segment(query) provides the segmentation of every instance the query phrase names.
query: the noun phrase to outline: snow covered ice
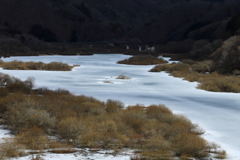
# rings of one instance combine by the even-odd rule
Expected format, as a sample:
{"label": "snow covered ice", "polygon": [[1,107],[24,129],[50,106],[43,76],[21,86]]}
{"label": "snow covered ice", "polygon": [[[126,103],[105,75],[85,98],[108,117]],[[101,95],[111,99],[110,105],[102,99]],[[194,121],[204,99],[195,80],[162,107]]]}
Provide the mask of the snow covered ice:
{"label": "snow covered ice", "polygon": [[[229,160],[240,160],[240,115],[240,94],[236,93],[222,93],[210,92],[197,89],[196,90],[197,82],[191,82],[185,81],[179,78],[175,78],[163,72],[157,73],[148,72],[154,65],[143,66],[139,66],[116,64],[116,62],[130,57],[130,56],[118,54],[96,54],[92,56],[50,56],[28,57],[14,57],[2,59],[6,61],[18,60],[23,61],[41,61],[47,63],[54,61],[57,61],[67,63],[71,65],[81,65],[80,67],[76,67],[71,71],[36,71],[6,70],[0,69],[1,72],[17,77],[23,80],[30,76],[36,77],[36,87],[47,87],[51,89],[63,88],[69,90],[73,93],[77,94],[81,94],[94,97],[100,100],[106,101],[108,99],[113,99],[123,101],[126,105],[141,104],[147,105],[154,104],[164,104],[176,113],[183,114],[193,122],[198,124],[206,130],[204,136],[207,140],[215,142],[221,145],[222,149],[227,151]],[[133,78],[124,80],[115,78],[121,74]],[[105,79],[114,83],[103,83]],[[54,154],[53,159],[57,156]]]}

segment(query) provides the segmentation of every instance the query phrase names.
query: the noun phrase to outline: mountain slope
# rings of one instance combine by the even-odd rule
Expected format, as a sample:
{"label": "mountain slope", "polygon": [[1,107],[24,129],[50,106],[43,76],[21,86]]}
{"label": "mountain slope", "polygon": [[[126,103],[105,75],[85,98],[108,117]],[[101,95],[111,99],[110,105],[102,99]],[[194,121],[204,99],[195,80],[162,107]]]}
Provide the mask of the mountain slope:
{"label": "mountain slope", "polygon": [[109,41],[113,39],[120,41],[129,41],[133,39],[144,42],[154,42],[163,43],[169,41],[187,39],[185,38],[200,39],[204,38],[211,39],[227,39],[230,35],[225,30],[228,20],[240,10],[240,0],[120,0],[90,0],[86,1],[82,0],[24,0],[20,1],[16,0],[0,0],[0,26],[7,27],[11,34],[24,32],[32,34],[45,41],[72,41],[90,42]]}

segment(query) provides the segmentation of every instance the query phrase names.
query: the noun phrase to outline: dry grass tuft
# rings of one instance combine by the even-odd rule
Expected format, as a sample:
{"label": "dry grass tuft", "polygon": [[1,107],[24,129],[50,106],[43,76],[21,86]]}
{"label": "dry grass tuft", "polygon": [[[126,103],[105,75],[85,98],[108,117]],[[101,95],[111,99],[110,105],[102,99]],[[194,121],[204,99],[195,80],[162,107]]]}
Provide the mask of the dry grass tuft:
{"label": "dry grass tuft", "polygon": [[42,150],[46,148],[47,147],[46,145],[48,141],[47,136],[46,136],[44,131],[41,129],[37,127],[34,127],[27,130],[16,136],[18,143],[22,144],[26,146],[26,148],[34,150]]}
{"label": "dry grass tuft", "polygon": [[113,82],[108,80],[104,80],[103,83],[115,84]]}
{"label": "dry grass tuft", "polygon": [[5,139],[3,143],[0,144],[0,158],[5,158],[16,157],[23,156],[25,154],[23,150],[24,149],[23,145],[19,144],[15,139],[9,138],[10,139]]}
{"label": "dry grass tuft", "polygon": [[130,79],[132,78],[124,75],[125,74],[120,74],[116,79]]}
{"label": "dry grass tuft", "polygon": [[214,158],[221,159],[226,159],[227,157],[226,151],[222,150],[224,151],[218,151],[214,157]]}

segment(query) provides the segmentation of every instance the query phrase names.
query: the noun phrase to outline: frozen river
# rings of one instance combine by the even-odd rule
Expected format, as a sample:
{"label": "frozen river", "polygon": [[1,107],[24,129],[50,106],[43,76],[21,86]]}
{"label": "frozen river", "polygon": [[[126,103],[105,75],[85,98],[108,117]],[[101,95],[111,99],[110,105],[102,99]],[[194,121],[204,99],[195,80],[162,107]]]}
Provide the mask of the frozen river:
{"label": "frozen river", "polygon": [[[176,113],[184,114],[195,123],[197,123],[206,130],[204,137],[209,140],[220,144],[223,149],[227,151],[229,160],[240,160],[240,94],[232,93],[221,93],[209,92],[197,89],[196,90],[197,83],[185,81],[179,78],[169,77],[167,73],[152,73],[147,71],[153,67],[152,65],[144,66],[136,66],[116,64],[117,61],[128,58],[130,56],[118,54],[96,54],[92,56],[51,56],[29,57],[13,57],[2,60],[7,61],[17,60],[26,61],[41,61],[47,63],[53,61],[57,61],[67,63],[71,65],[77,64],[82,65],[69,72],[56,71],[58,72],[46,71],[31,71],[9,70],[4,70],[0,69],[0,72],[9,74],[24,80],[30,76],[36,77],[36,87],[47,87],[52,89],[63,88],[69,90],[73,93],[91,96],[104,101],[108,99],[116,99],[122,101],[127,105],[136,103],[148,105],[153,104],[164,104]],[[115,79],[120,73],[133,78],[128,80],[123,80]],[[107,83],[103,83],[104,79],[113,82],[113,84]]]}

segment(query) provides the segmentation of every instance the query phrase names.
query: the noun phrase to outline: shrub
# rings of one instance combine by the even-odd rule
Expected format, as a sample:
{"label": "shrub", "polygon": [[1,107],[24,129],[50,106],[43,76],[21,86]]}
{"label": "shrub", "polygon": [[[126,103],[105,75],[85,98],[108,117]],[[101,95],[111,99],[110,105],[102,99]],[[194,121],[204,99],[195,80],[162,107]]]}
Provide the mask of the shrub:
{"label": "shrub", "polygon": [[56,119],[53,117],[51,117],[49,113],[44,110],[36,109],[32,108],[28,108],[26,103],[19,103],[21,104],[17,104],[17,106],[11,106],[11,108],[6,112],[5,112],[3,116],[4,118],[7,122],[11,129],[17,133],[19,133],[22,129],[29,128],[36,126],[46,131],[51,128],[55,126]]}
{"label": "shrub", "polygon": [[30,93],[31,90],[30,90],[28,86],[25,86],[27,85],[23,82],[19,82],[15,83],[10,83],[6,85],[6,87],[9,91],[10,92],[19,92],[26,93],[26,94]]}
{"label": "shrub", "polygon": [[57,126],[57,132],[60,137],[69,141],[70,143],[70,139],[71,140],[75,142],[76,139],[82,134],[84,130],[84,126],[80,121],[80,120],[74,117],[69,117],[67,118],[66,118],[61,121],[60,122]]}
{"label": "shrub", "polygon": [[145,150],[156,151],[169,151],[171,148],[171,143],[165,139],[165,138],[160,135],[157,136],[153,137],[152,137],[148,140],[147,141],[145,145],[144,144],[144,148]]}
{"label": "shrub", "polygon": [[16,83],[21,82],[21,80],[17,78],[13,77],[3,73],[0,73],[0,86],[4,86]]}
{"label": "shrub", "polygon": [[106,105],[106,112],[111,113],[117,112],[121,110],[124,106],[124,105],[121,101],[115,100],[109,100],[111,99],[107,100]]}
{"label": "shrub", "polygon": [[96,102],[85,102],[83,103],[82,103],[80,107],[78,107],[80,112],[82,112],[79,114],[93,115],[97,115],[104,114],[105,112],[105,106],[104,104],[100,104]]}
{"label": "shrub", "polygon": [[239,70],[240,68],[239,62],[240,62],[239,48],[240,42],[239,44],[240,36],[232,36],[231,38],[227,39],[219,49],[212,54],[212,57],[214,61],[214,65],[216,66],[216,70],[220,73],[225,74],[232,74],[234,70]]}
{"label": "shrub", "polygon": [[206,149],[208,148],[207,143],[205,140],[200,137],[192,135],[193,134],[180,134],[176,136],[175,136],[173,140],[172,141],[173,146],[175,149],[176,155],[179,156],[184,155],[182,154],[188,155],[192,157],[205,157],[207,156]]}
{"label": "shrub", "polygon": [[164,105],[150,105],[150,106],[146,108],[146,116],[147,114],[148,118],[152,118],[159,119],[159,116],[160,118],[163,114],[172,115],[172,114],[171,110]]}
{"label": "shrub", "polygon": [[5,139],[3,143],[0,144],[0,158],[4,158],[17,157],[24,155],[23,148],[24,150],[24,147],[18,143],[15,139],[9,138],[10,139]]}
{"label": "shrub", "polygon": [[27,80],[26,80],[23,82],[28,89],[31,90],[34,88],[35,84],[35,78],[33,77],[28,77]]}
{"label": "shrub", "polygon": [[46,136],[44,131],[43,130],[39,128],[34,126],[35,127],[30,128],[25,131],[21,132],[23,133],[18,134],[16,138],[17,138],[18,143],[25,145],[28,149],[37,150],[42,150],[46,148],[48,146],[46,145],[48,141],[47,136]]}
{"label": "shrub", "polygon": [[8,94],[8,89],[0,87],[0,98],[3,97],[7,96]]}

